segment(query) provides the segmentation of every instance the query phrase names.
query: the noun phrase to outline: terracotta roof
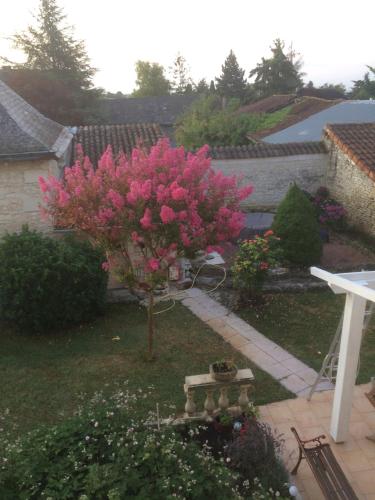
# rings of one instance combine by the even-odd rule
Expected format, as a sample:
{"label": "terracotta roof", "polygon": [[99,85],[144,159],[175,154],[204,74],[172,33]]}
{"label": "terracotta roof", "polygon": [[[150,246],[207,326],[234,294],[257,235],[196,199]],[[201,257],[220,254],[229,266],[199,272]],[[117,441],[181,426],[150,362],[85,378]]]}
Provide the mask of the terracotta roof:
{"label": "terracotta roof", "polygon": [[293,103],[296,98],[296,94],[288,94],[286,95],[273,95],[250,104],[243,106],[238,109],[238,113],[271,113],[281,109]]}
{"label": "terracotta roof", "polygon": [[271,128],[262,130],[254,135],[260,138],[266,137],[277,132],[285,129],[313,115],[339,103],[342,100],[328,100],[312,97],[303,97],[293,104],[290,111],[284,120]]}
{"label": "terracotta roof", "polygon": [[330,139],[362,170],[375,182],[375,123],[353,123],[351,124],[335,124],[327,125],[324,130],[324,136]]}
{"label": "terracotta roof", "polygon": [[28,159],[49,158],[53,157],[58,158],[62,157],[68,148],[72,139],[72,135],[67,128],[47,118],[40,113],[0,80],[0,160],[11,160]]}
{"label": "terracotta roof", "polygon": [[104,125],[96,125],[82,126],[78,127],[74,136],[73,151],[73,162],[75,158],[76,151],[75,147],[78,143],[82,145],[84,154],[88,156],[93,164],[96,164],[109,145],[111,146],[115,155],[122,151],[126,154],[130,154],[133,148],[139,145],[150,147],[155,144],[163,135],[158,124],[144,123],[142,124]]}
{"label": "terracotta roof", "polygon": [[210,155],[214,160],[237,159],[266,158],[270,157],[287,156],[314,154],[322,154],[326,153],[326,148],[322,142],[298,142],[294,143],[275,144],[267,143],[262,143],[254,145],[214,147],[210,148]]}

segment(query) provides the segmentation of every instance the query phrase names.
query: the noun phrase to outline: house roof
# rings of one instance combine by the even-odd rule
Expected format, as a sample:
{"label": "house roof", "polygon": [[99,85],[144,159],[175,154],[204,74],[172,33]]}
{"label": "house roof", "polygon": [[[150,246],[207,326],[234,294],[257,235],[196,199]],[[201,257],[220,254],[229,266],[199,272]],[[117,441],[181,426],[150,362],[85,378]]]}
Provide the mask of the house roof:
{"label": "house roof", "polygon": [[62,157],[68,148],[72,139],[72,135],[67,128],[45,117],[23,99],[0,80],[0,160],[10,160],[48,158],[58,158]]}
{"label": "house roof", "polygon": [[341,123],[345,124],[352,123],[366,123],[375,122],[375,101],[369,100],[353,100],[344,102],[326,101],[333,105],[293,125],[276,132],[269,135],[263,136],[263,141],[271,143],[285,143],[294,142],[317,141],[321,139],[324,127],[330,123]]}
{"label": "house roof", "polygon": [[311,154],[322,154],[326,153],[326,148],[322,142],[307,142],[303,143],[297,142],[298,143],[280,144],[272,144],[260,143],[255,145],[239,146],[234,146],[214,147],[210,148],[210,156],[215,160],[240,159],[263,158],[285,156],[291,156]]}
{"label": "house roof", "polygon": [[101,108],[107,123],[114,124],[141,123],[157,123],[161,125],[174,125],[178,119],[191,105],[199,96],[195,95],[168,95],[166,96],[161,96],[137,98],[126,98],[104,99],[101,103]]}
{"label": "house roof", "polygon": [[82,146],[84,154],[88,156],[93,164],[96,165],[98,161],[109,145],[111,146],[114,154],[116,155],[121,151],[128,155],[131,154],[132,149],[138,145],[149,147],[155,144],[163,135],[162,131],[158,124],[143,123],[145,124],[100,125],[96,125],[82,126],[78,127],[74,137],[73,146],[73,161],[75,160],[76,154],[76,150],[75,146],[79,143]]}
{"label": "house roof", "polygon": [[283,108],[295,102],[296,96],[295,94],[287,94],[285,95],[273,95],[241,107],[238,109],[238,113],[271,113]]}
{"label": "house roof", "polygon": [[[270,128],[264,129],[258,133],[254,134],[257,138],[265,138],[266,142],[269,135],[274,134],[280,131],[288,128],[295,124],[297,124],[311,116],[316,114],[336,104],[341,101],[335,100],[329,100],[313,97],[304,97],[296,99],[295,104],[292,104],[289,112],[285,118],[281,122]],[[316,141],[320,140],[321,134],[319,137],[313,139],[307,138],[301,140],[305,141]],[[289,141],[268,141],[271,142],[296,142],[299,140],[294,138]]]}
{"label": "house roof", "polygon": [[351,124],[331,124],[327,125],[324,131],[324,135],[334,143],[362,170],[375,182],[375,123],[353,123]]}

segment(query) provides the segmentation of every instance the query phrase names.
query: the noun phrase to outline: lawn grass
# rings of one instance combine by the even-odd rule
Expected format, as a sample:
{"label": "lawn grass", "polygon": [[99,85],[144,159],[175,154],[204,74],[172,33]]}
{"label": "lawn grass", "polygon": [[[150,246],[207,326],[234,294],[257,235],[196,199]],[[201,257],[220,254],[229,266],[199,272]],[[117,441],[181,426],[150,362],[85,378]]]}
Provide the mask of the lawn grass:
{"label": "lawn grass", "polygon": [[[318,371],[327,353],[332,339],[335,333],[344,305],[344,296],[336,295],[329,290],[300,293],[289,293],[269,294],[265,295],[265,304],[257,308],[242,308],[238,313],[241,317],[265,335],[292,353],[298,358]],[[373,318],[362,344],[360,364],[360,370],[357,383],[364,383],[369,381],[370,377],[375,375],[375,318]]]}
{"label": "lawn grass", "polygon": [[156,361],[147,362],[144,354],[146,349],[146,311],[138,305],[114,305],[109,307],[106,315],[93,323],[63,332],[40,336],[32,336],[16,333],[3,327],[0,336],[0,377],[1,383],[0,416],[9,408],[11,420],[16,420],[21,433],[41,423],[55,423],[72,414],[82,400],[89,398],[97,391],[114,392],[117,385],[127,380],[130,388],[135,390],[155,386],[153,396],[143,402],[144,410],[155,407],[156,402],[160,403],[162,415],[167,416],[173,411],[165,406],[175,405],[178,413],[182,413],[185,402],[183,384],[185,375],[204,373],[208,371],[208,364],[214,360],[226,357],[232,357],[240,368],[252,367],[255,377],[254,401],[258,404],[294,397],[268,375],[255,367],[183,306],[178,303],[173,310],[157,317],[157,334],[155,343]]}

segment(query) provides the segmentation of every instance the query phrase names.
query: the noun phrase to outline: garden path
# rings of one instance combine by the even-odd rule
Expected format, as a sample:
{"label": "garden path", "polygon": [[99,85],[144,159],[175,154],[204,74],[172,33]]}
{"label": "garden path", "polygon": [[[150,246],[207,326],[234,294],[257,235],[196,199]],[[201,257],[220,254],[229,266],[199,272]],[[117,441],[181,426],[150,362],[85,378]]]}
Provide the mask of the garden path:
{"label": "garden path", "polygon": [[[263,335],[243,320],[198,288],[192,288],[187,290],[180,296],[183,304],[194,314],[207,324],[236,349],[289,390],[299,396],[306,396],[317,376],[317,372],[296,358],[290,353]],[[316,391],[323,391],[334,387],[328,382],[321,382],[317,387]]]}

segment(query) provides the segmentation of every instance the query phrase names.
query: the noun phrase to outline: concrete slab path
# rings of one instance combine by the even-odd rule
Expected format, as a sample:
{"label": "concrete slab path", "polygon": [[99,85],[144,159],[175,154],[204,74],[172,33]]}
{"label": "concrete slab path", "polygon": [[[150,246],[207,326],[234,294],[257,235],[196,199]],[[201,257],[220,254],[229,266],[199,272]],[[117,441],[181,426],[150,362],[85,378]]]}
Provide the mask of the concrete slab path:
{"label": "concrete slab path", "polygon": [[[180,295],[182,303],[194,314],[206,323],[236,349],[265,372],[269,374],[290,391],[299,396],[306,396],[317,376],[317,372],[296,358],[290,353],[263,335],[243,320],[213,299],[205,292],[197,288],[191,288]],[[332,383],[322,382],[317,386],[317,391],[322,391],[333,388]]]}

